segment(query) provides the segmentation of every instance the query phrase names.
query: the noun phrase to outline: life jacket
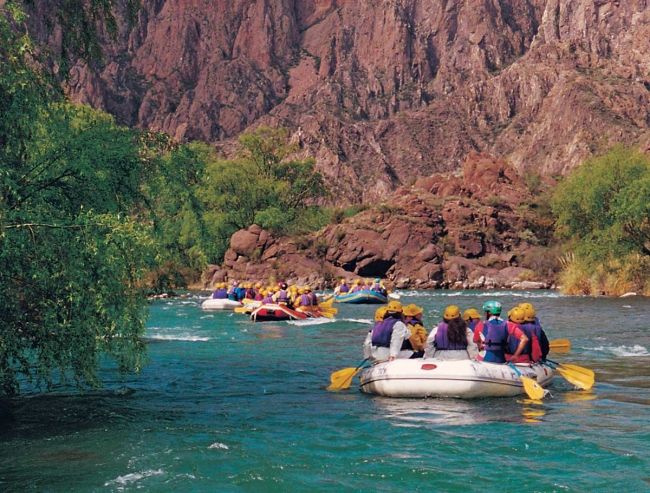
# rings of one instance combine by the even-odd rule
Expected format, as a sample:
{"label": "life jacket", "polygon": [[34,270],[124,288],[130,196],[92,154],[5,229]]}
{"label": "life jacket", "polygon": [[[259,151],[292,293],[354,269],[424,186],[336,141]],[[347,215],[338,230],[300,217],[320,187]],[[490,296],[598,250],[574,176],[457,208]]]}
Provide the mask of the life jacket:
{"label": "life jacket", "polygon": [[370,290],[376,292],[380,292],[381,288],[381,285],[377,283],[376,283],[371,286]]}
{"label": "life jacket", "polygon": [[339,287],[339,293],[345,293],[349,292],[349,286],[348,288],[347,284],[341,284]]}
{"label": "life jacket", "polygon": [[468,324],[468,326],[473,333],[476,327],[480,321],[476,320],[478,321],[470,321]]}
{"label": "life jacket", "polygon": [[237,295],[236,288],[235,287],[231,287],[228,291],[227,296],[228,299],[234,301],[238,301],[238,297]]}
{"label": "life jacket", "polygon": [[360,286],[356,285],[354,285],[351,290],[350,292],[353,293],[359,292],[361,290]]}
{"label": "life jacket", "polygon": [[311,304],[311,300],[309,295],[307,294],[302,294],[298,300],[297,306],[310,306]]}
{"label": "life jacket", "polygon": [[226,299],[228,295],[227,290],[224,288],[218,288],[213,294],[213,298],[216,299]]}
{"label": "life jacket", "polygon": [[237,301],[239,301],[243,300],[246,296],[246,289],[242,287],[237,287],[235,290],[235,292],[237,296]]}
{"label": "life jacket", "polygon": [[272,304],[274,303],[273,298],[269,295],[268,295],[262,299],[262,304]]}
{"label": "life jacket", "polygon": [[[543,348],[541,347],[542,335],[542,329],[539,323],[531,322],[527,322],[519,326],[524,333],[525,333],[529,340],[522,354],[529,354],[532,361],[541,361],[543,358]],[[512,341],[509,342],[510,349],[512,349]]]}
{"label": "life jacket", "polygon": [[467,348],[467,343],[465,339],[462,343],[451,343],[448,338],[448,324],[445,322],[443,322],[438,325],[436,334],[434,340],[434,345],[437,350],[461,350]]}
{"label": "life jacket", "polygon": [[318,296],[314,293],[312,292],[308,294],[308,295],[310,299],[310,304],[313,306],[318,306]]}
{"label": "life jacket", "polygon": [[256,294],[255,295],[255,291],[251,288],[247,288],[245,292],[245,297],[249,299],[254,299]]}
{"label": "life jacket", "polygon": [[366,286],[365,284],[362,288],[362,291],[370,291],[370,286],[366,284]]}
{"label": "life jacket", "polygon": [[399,320],[395,318],[388,318],[384,320],[376,323],[372,330],[372,345],[379,347],[390,347],[390,344],[394,326]]}
{"label": "life jacket", "polygon": [[493,319],[485,323],[484,324],[483,332],[485,336],[484,346],[487,351],[492,351],[502,353],[504,353],[506,349],[508,338],[508,328],[507,321]]}
{"label": "life jacket", "polygon": [[290,300],[289,294],[287,290],[280,290],[278,293],[278,297],[277,299],[278,303],[286,303],[288,304]]}
{"label": "life jacket", "polygon": [[258,292],[255,296],[254,299],[256,301],[260,301],[264,299],[264,298],[262,294]]}

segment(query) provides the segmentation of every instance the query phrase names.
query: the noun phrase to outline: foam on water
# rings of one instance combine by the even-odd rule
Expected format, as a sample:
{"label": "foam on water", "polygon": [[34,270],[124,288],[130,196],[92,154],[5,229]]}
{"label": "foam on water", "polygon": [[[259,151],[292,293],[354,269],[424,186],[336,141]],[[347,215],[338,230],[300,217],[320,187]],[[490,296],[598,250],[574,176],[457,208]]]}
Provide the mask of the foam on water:
{"label": "foam on water", "polygon": [[140,480],[144,478],[157,475],[162,475],[166,473],[162,470],[158,469],[159,470],[148,470],[141,472],[136,473],[132,473],[122,476],[110,481],[106,482],[104,486],[119,485],[123,486]]}
{"label": "foam on water", "polygon": [[600,346],[592,349],[598,351],[608,351],[620,357],[637,357],[650,356],[650,352],[644,347],[640,345],[634,345],[633,347],[625,346],[620,346],[616,347],[612,346]]}
{"label": "foam on water", "polygon": [[154,340],[175,341],[201,342],[206,342],[212,339],[208,337],[194,335],[185,333],[186,334],[152,334],[145,337],[148,339]]}
{"label": "foam on water", "polygon": [[298,326],[307,326],[318,325],[329,324],[337,321],[335,318],[324,318],[320,317],[318,318],[299,320],[291,320],[287,321],[288,324]]}

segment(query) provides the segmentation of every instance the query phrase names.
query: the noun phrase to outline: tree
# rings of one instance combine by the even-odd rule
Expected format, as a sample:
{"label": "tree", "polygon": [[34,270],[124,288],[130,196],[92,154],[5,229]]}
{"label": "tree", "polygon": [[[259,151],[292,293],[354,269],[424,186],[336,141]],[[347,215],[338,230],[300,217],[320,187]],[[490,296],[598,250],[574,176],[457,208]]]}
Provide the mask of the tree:
{"label": "tree", "polygon": [[564,181],[558,187],[552,200],[552,207],[557,219],[558,232],[562,237],[575,241],[576,251],[580,256],[600,261],[615,256],[621,257],[630,253],[639,253],[650,256],[650,204],[647,199],[650,188],[650,157],[628,147],[617,146],[601,157],[589,159]]}
{"label": "tree", "polygon": [[310,205],[327,196],[329,192],[322,176],[314,169],[314,159],[300,160],[288,159],[296,150],[295,146],[287,144],[287,130],[263,127],[253,132],[243,134],[239,140],[242,150],[239,158],[225,161],[213,158],[208,161],[197,192],[204,203],[204,221],[216,235],[214,239],[224,253],[231,235],[238,230],[255,224],[278,233],[287,233]]}
{"label": "tree", "polygon": [[137,222],[131,214],[144,200],[140,185],[148,176],[150,162],[138,134],[118,126],[109,115],[63,102],[58,87],[41,71],[28,37],[16,33],[11,22],[21,22],[20,11],[7,4],[9,16],[0,15],[0,321],[0,393],[15,393],[25,381],[40,388],[71,380],[80,385],[98,385],[97,373],[102,357],[112,358],[120,371],[137,371],[146,361],[145,346],[142,341],[147,303],[142,291],[144,274],[156,263],[155,249],[146,223]]}

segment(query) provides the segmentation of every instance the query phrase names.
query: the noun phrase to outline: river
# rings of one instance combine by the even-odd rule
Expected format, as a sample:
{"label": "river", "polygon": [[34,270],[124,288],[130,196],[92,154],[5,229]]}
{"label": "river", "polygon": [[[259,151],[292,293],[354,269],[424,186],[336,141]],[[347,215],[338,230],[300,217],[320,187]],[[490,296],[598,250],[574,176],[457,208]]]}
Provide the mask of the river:
{"label": "river", "polygon": [[325,391],[331,372],[358,364],[362,359],[361,346],[377,306],[338,304],[339,313],[326,323],[255,323],[233,312],[202,312],[201,297],[153,301],[147,328],[150,363],[140,374],[121,381],[109,366],[102,370],[105,389],[81,394],[63,389],[45,395],[33,394],[3,400],[0,430],[0,491],[5,492],[363,492],[581,492],[650,491],[650,331],[650,301],[642,298],[566,297],[551,291],[507,292],[399,291],[402,303],[416,303],[425,308],[424,319],[427,329],[439,322],[447,304],[479,308],[486,299],[500,299],[506,310],[522,301],[532,302],[550,339],[571,339],[572,352],[552,355],[557,361],[589,367],[596,372],[596,385],[589,392],[575,389],[558,375],[542,405],[522,397],[473,400],[435,399],[389,399],[359,393],[356,380],[348,392]]}

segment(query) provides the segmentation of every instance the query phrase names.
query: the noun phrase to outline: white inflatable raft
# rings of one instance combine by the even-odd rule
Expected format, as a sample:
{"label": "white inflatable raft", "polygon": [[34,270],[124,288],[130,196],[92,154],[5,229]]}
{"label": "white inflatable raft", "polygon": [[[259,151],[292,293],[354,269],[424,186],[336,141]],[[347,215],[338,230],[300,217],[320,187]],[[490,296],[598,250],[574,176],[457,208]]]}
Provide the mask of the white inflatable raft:
{"label": "white inflatable raft", "polygon": [[[487,363],[471,360],[454,360],[450,361],[430,359],[397,359],[391,362],[377,364],[363,371],[360,378],[360,387],[363,392],[377,395],[395,397],[440,397],[463,398],[499,397],[515,396],[525,393],[521,379],[509,365]],[[554,376],[552,368],[539,364],[527,365],[520,364],[516,366],[523,376],[535,379],[540,386],[545,387],[550,384]]]}
{"label": "white inflatable raft", "polygon": [[232,300],[226,299],[217,299],[209,298],[202,303],[202,310],[233,310],[234,308],[244,306],[240,302]]}

